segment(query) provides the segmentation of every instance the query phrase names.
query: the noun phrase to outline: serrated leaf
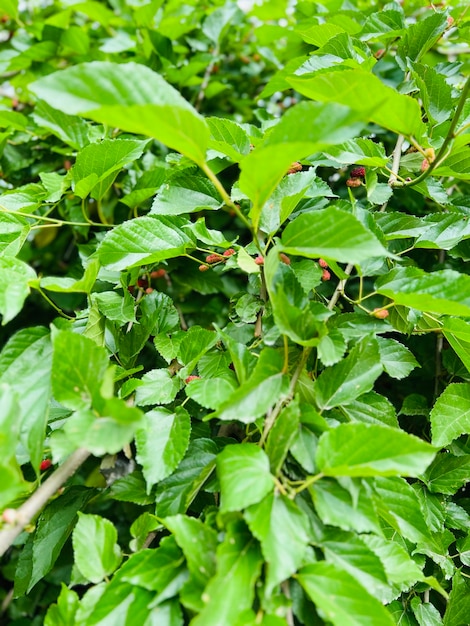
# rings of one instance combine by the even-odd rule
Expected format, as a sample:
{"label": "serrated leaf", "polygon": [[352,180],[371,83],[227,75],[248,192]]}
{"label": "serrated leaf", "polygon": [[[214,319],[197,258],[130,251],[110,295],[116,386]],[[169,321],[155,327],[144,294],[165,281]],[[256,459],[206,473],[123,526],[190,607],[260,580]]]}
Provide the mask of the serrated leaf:
{"label": "serrated leaf", "polygon": [[198,176],[190,176],[186,175],[170,179],[170,181],[162,186],[158,192],[153,202],[150,213],[157,215],[178,215],[206,210],[218,210],[223,204],[220,199],[217,191],[211,182],[205,178]]}
{"label": "serrated leaf", "polygon": [[432,444],[438,447],[443,447],[449,444],[456,438],[463,434],[470,434],[470,384],[466,383],[453,383],[448,385],[444,391],[436,401],[430,415],[432,432]]}
{"label": "serrated leaf", "polygon": [[78,149],[82,148],[89,143],[88,135],[89,127],[87,123],[79,117],[69,115],[51,106],[43,101],[39,101],[36,105],[34,110],[32,116],[38,126],[49,130],[63,141],[74,148]]}
{"label": "serrated leaf", "polygon": [[24,302],[29,294],[30,290],[29,283],[36,278],[36,273],[28,264],[14,257],[0,256],[0,314],[2,317],[2,327],[16,317],[23,307]]}
{"label": "serrated leaf", "polygon": [[368,424],[353,423],[349,424],[341,424],[322,435],[319,440],[316,459],[317,465],[323,474],[331,476],[391,476],[395,475],[416,476],[424,472],[435,456],[435,448],[416,437],[398,429],[376,424]]}
{"label": "serrated leaf", "polygon": [[96,584],[116,569],[120,563],[122,558],[121,551],[117,543],[117,531],[113,524],[108,520],[97,515],[86,514],[78,512],[79,520],[74,530],[72,539],[75,559],[75,564],[86,579]]}
{"label": "serrated leaf", "polygon": [[271,492],[260,502],[249,507],[245,512],[244,516],[251,531],[260,542],[263,555],[268,564],[266,585],[268,594],[277,585],[291,576],[301,564],[309,541],[309,533],[308,520],[304,512],[293,502],[287,497]]}
{"label": "serrated leaf", "polygon": [[352,349],[347,357],[335,365],[324,370],[316,380],[314,388],[316,401],[319,407],[323,410],[351,402],[361,395],[371,390],[375,381],[382,372],[382,366],[379,359],[378,345],[372,337],[360,342]]}
{"label": "serrated leaf", "polygon": [[[418,103],[410,97],[399,93],[385,84],[376,75],[362,69],[340,69],[288,77],[287,82],[295,89],[305,96],[318,101],[343,105],[359,113],[362,117],[394,132],[406,135],[420,135],[422,125],[420,109]],[[367,100],[363,97],[367,93]]]}
{"label": "serrated leaf", "polygon": [[470,373],[470,324],[462,319],[450,317],[446,317],[443,321],[442,331],[445,337],[453,349],[467,369]]}
{"label": "serrated leaf", "polygon": [[470,587],[460,572],[458,572],[453,576],[452,588],[443,621],[444,626],[463,626],[468,620],[468,616],[470,612]]}
{"label": "serrated leaf", "polygon": [[217,471],[221,488],[221,511],[238,511],[263,499],[274,488],[274,477],[270,474],[269,459],[265,452],[255,444],[245,443],[236,445],[228,445],[217,457]]}
{"label": "serrated leaf", "polygon": [[357,218],[350,214],[333,207],[309,213],[302,214],[287,225],[282,236],[282,250],[286,253],[315,258],[323,257],[341,262],[358,263],[372,257],[385,256],[389,254],[375,236],[359,222]]}
{"label": "serrated leaf", "polygon": [[204,407],[217,410],[227,401],[236,388],[235,381],[227,377],[215,377],[191,381],[185,388],[186,395],[194,400]]}
{"label": "serrated leaf", "polygon": [[411,352],[402,344],[396,340],[379,337],[377,339],[379,350],[380,358],[385,371],[388,375],[399,380],[408,376],[415,367],[419,367],[418,363]]}
{"label": "serrated leaf", "polygon": [[169,476],[181,461],[188,447],[191,428],[189,415],[185,409],[178,406],[174,413],[164,409],[154,409],[144,415],[145,426],[136,432],[137,460],[142,466],[147,485],[149,491],[151,486]]}
{"label": "serrated leaf", "polygon": [[362,138],[352,139],[339,145],[325,149],[324,153],[339,163],[344,164],[351,164],[362,165],[372,167],[381,167],[387,164],[388,158],[382,145],[375,142],[370,139]]}
{"label": "serrated leaf", "polygon": [[206,120],[211,132],[211,137],[209,141],[208,147],[216,150],[226,155],[234,162],[239,162],[250,150],[250,141],[247,132],[238,124],[230,119],[214,117],[210,117]]}
{"label": "serrated leaf", "polygon": [[452,315],[470,316],[470,277],[453,270],[441,270],[429,273],[415,267],[397,268],[377,280],[376,285],[377,292],[388,297],[397,304],[411,307],[421,311],[427,311]]}
{"label": "serrated leaf", "polygon": [[470,481],[470,455],[456,456],[446,451],[437,455],[435,459],[427,469],[422,478],[432,493],[441,493],[449,495],[453,495],[467,483]]}
{"label": "serrated leaf", "polygon": [[292,444],[298,433],[300,417],[300,409],[298,400],[293,400],[281,411],[269,433],[266,443],[265,450],[270,460],[270,465],[271,471],[275,476],[280,472],[286,457]]}
{"label": "serrated leaf", "polygon": [[20,216],[4,212],[0,212],[0,255],[9,256],[14,256],[19,252],[30,231],[30,226],[27,220]]}
{"label": "serrated leaf", "polygon": [[360,395],[353,401],[349,403],[341,405],[341,411],[353,422],[357,422],[377,424],[382,424],[393,427],[398,427],[398,423],[395,409],[392,403],[388,399],[373,391]]}
{"label": "serrated leaf", "polygon": [[372,614],[374,621],[374,626],[393,626],[395,622],[379,600],[370,595],[362,585],[350,574],[331,563],[320,562],[308,565],[301,569],[297,577],[300,583],[314,603],[319,607],[329,621],[336,626],[369,626]]}
{"label": "serrated leaf", "polygon": [[53,107],[59,102],[62,110],[67,110],[69,114],[82,116],[134,133],[152,137],[187,156],[200,165],[205,162],[205,154],[209,137],[209,131],[204,120],[179,93],[160,76],[147,67],[133,62],[119,64],[95,61],[70,67],[41,78],[28,86],[30,90]]}
{"label": "serrated leaf", "polygon": [[168,369],[157,369],[147,372],[141,379],[142,385],[137,388],[135,398],[135,402],[137,406],[145,406],[157,404],[168,404],[173,401],[180,388],[180,380],[174,376],[172,377]]}
{"label": "serrated leaf", "polygon": [[111,269],[118,270],[154,263],[185,254],[187,248],[194,246],[193,240],[182,229],[184,222],[178,220],[173,217],[144,216],[126,222],[116,227],[107,234],[99,246],[97,252],[102,265]]}

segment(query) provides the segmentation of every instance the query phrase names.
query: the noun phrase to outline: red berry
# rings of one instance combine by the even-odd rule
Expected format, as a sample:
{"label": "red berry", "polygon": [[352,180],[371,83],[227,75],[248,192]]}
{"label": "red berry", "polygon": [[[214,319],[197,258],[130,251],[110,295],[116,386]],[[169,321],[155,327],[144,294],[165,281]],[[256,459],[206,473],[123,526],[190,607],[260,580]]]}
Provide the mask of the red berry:
{"label": "red berry", "polygon": [[346,181],[346,186],[354,188],[358,187],[362,185],[362,182],[360,178],[351,178]]}
{"label": "red berry", "polygon": [[373,316],[379,319],[384,319],[388,317],[390,312],[386,309],[382,308],[375,308],[372,312]]}
{"label": "red berry", "polygon": [[260,255],[258,255],[254,260],[257,265],[263,265],[264,263],[264,257]]}
{"label": "red berry", "polygon": [[194,380],[198,380],[202,378],[201,377],[196,375],[190,375],[185,379],[185,383],[187,384]]}
{"label": "red berry", "polygon": [[423,159],[420,169],[422,173],[423,172],[426,171],[429,167],[430,165],[428,160],[427,159]]}
{"label": "red berry", "polygon": [[351,178],[364,178],[366,174],[366,169],[362,166],[358,166],[360,167],[353,168],[350,173]]}
{"label": "red berry", "polygon": [[138,287],[144,290],[148,288],[149,287],[149,283],[147,279],[143,278],[141,278],[137,280],[137,283]]}
{"label": "red berry", "polygon": [[320,258],[318,262],[320,266],[320,267],[325,269],[328,268],[328,264],[324,259]]}
{"label": "red berry", "polygon": [[231,248],[230,248],[226,250],[225,250],[223,254],[224,257],[228,257],[233,255],[235,254],[235,250]]}
{"label": "red berry", "polygon": [[331,276],[330,272],[328,270],[324,269],[322,273],[321,279],[322,281],[326,281],[330,280]]}
{"label": "red berry", "polygon": [[208,263],[210,264],[219,262],[223,260],[223,257],[220,255],[216,253],[206,256],[206,263]]}
{"label": "red berry", "polygon": [[128,292],[132,294],[133,294],[135,289],[133,285],[129,285],[127,288]]}
{"label": "red berry", "polygon": [[63,164],[65,170],[70,170],[72,166],[72,164],[70,160],[65,160]]}
{"label": "red berry", "polygon": [[153,288],[149,287],[145,290],[146,295],[147,294],[151,294],[154,290]]}
{"label": "red berry", "polygon": [[385,53],[385,49],[379,49],[374,53],[374,57],[377,59],[380,59]]}
{"label": "red berry", "polygon": [[40,464],[40,471],[44,471],[50,468],[52,464],[51,460],[49,459],[44,459]]}
{"label": "red berry", "polygon": [[282,262],[288,265],[292,264],[291,263],[291,261],[289,257],[283,253],[281,253],[280,252],[279,257],[281,261]]}
{"label": "red berry", "polygon": [[198,269],[199,269],[200,272],[204,272],[210,269],[211,268],[207,265],[201,264]]}
{"label": "red berry", "polygon": [[155,270],[150,273],[150,277],[153,279],[156,279],[164,277],[166,274],[166,270],[162,268],[162,269]]}

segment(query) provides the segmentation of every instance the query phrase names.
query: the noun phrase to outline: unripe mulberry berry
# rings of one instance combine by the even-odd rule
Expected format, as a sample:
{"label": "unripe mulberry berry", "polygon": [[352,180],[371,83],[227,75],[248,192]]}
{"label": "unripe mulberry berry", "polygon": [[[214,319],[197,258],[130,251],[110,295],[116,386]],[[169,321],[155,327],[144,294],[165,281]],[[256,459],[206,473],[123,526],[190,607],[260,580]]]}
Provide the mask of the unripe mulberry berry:
{"label": "unripe mulberry berry", "polygon": [[164,277],[166,274],[166,270],[162,268],[162,269],[155,270],[150,273],[150,277],[153,279],[156,279]]}
{"label": "unripe mulberry berry", "polygon": [[2,519],[5,523],[10,524],[15,524],[17,520],[17,513],[16,509],[10,508],[8,508],[3,511],[2,515]]}
{"label": "unripe mulberry berry", "polygon": [[390,312],[386,309],[382,308],[375,308],[372,312],[373,316],[379,319],[384,319],[388,317]]}
{"label": "unripe mulberry berry", "polygon": [[421,172],[424,172],[429,169],[430,165],[428,160],[427,159],[423,159],[422,163],[420,168]]}
{"label": "unripe mulberry berry", "polygon": [[200,272],[204,272],[210,269],[210,266],[202,264],[198,268]]}
{"label": "unripe mulberry berry", "polygon": [[137,280],[137,283],[138,287],[144,290],[148,288],[149,287],[149,283],[147,279],[145,278],[141,278]]}
{"label": "unripe mulberry berry", "polygon": [[362,182],[360,178],[349,178],[346,182],[346,186],[353,188],[356,188],[361,186],[362,184]]}
{"label": "unripe mulberry berry", "polygon": [[206,257],[205,262],[211,264],[216,263],[221,261],[224,260],[222,256],[216,253],[214,253],[207,256]]}
{"label": "unripe mulberry berry", "polygon": [[235,254],[236,253],[234,249],[230,248],[226,250],[225,250],[223,254],[224,257],[229,257]]}
{"label": "unripe mulberry berry", "polygon": [[44,471],[50,468],[52,464],[52,461],[49,459],[44,459],[40,464],[40,471]]}
{"label": "unripe mulberry berry", "polygon": [[151,287],[147,287],[149,288],[145,289],[145,293],[149,295],[150,294],[155,290]]}
{"label": "unripe mulberry berry", "polygon": [[360,167],[353,168],[350,173],[351,178],[364,178],[366,174],[366,169],[362,166],[358,166]]}
{"label": "unripe mulberry berry", "polygon": [[291,263],[291,261],[289,257],[285,254],[281,252],[279,255],[280,261],[288,265],[292,264]]}
{"label": "unripe mulberry berry", "polygon": [[330,280],[331,276],[330,272],[328,270],[324,269],[322,273],[321,279],[322,281],[326,281]]}
{"label": "unripe mulberry berry", "polygon": [[321,268],[326,269],[329,267],[327,262],[324,259],[320,258],[318,262]]}
{"label": "unripe mulberry berry", "polygon": [[258,255],[254,260],[254,262],[258,265],[264,265],[264,257],[260,255]]}

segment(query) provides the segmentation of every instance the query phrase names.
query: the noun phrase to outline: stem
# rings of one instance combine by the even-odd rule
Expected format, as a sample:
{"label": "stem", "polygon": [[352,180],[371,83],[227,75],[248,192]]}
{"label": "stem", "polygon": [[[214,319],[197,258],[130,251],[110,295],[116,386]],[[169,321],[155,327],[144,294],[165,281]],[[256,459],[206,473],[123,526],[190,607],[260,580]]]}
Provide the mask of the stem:
{"label": "stem", "polygon": [[203,102],[213,69],[218,57],[220,51],[219,44],[217,44],[212,53],[212,58],[209,64],[206,69],[200,89],[198,93],[197,99],[195,105],[195,109],[199,112],[202,102]]}
{"label": "stem", "polygon": [[99,223],[91,221],[85,222],[74,222],[65,220],[61,220],[57,218],[51,218],[44,216],[35,215],[28,213],[14,210],[10,210],[0,204],[0,211],[10,214],[17,215],[28,218],[48,222],[59,227],[64,225],[79,226],[104,226],[108,228],[113,227],[115,225],[105,224]]}
{"label": "stem", "polygon": [[467,79],[460,95],[456,110],[447,134],[441,147],[434,161],[430,163],[428,169],[412,181],[406,181],[403,183],[396,181],[391,185],[394,187],[408,187],[416,185],[420,183],[428,177],[431,173],[447,156],[446,152],[449,145],[454,138],[455,137],[454,132],[463,109],[470,89],[470,75]]}
{"label": "stem", "polygon": [[238,206],[233,202],[220,181],[210,168],[207,163],[203,163],[200,167],[215,186],[220,195],[223,200],[225,205],[234,211],[237,216],[248,228],[252,233],[252,226],[250,222],[243,214]]}
{"label": "stem", "polygon": [[313,476],[312,476],[305,481],[304,480],[303,484],[296,489],[295,492],[297,494],[306,489],[319,480],[325,476],[320,472],[320,473]]}
{"label": "stem", "polygon": [[392,164],[391,173],[388,182],[389,185],[393,185],[397,180],[399,168],[401,157],[401,152],[404,140],[404,135],[398,135],[397,141],[394,149],[392,155]]}
{"label": "stem", "polygon": [[[333,309],[337,302],[340,296],[344,291],[345,286],[348,279],[346,278],[340,280],[327,306],[328,310],[333,310]],[[345,269],[345,273],[349,276],[354,268],[353,264],[348,264]]]}
{"label": "stem", "polygon": [[91,454],[83,448],[79,448],[43,483],[27,501],[16,510],[16,523],[8,526],[0,531],[0,557],[4,554],[24,528],[31,523],[32,519],[41,511],[48,501],[57,491],[76,471],[85,461]]}
{"label": "stem", "polygon": [[73,316],[71,316],[67,314],[50,299],[42,289],[39,285],[34,287],[48,303],[51,306],[57,311],[60,316],[66,318],[64,319],[72,320],[77,319]]}

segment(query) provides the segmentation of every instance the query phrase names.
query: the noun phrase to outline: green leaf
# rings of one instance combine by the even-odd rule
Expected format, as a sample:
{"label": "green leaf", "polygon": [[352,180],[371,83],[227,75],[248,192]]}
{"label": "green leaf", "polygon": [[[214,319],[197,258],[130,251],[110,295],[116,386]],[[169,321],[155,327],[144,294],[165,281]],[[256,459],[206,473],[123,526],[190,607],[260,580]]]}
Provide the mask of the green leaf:
{"label": "green leaf", "polygon": [[421,96],[423,100],[423,104],[429,119],[436,123],[440,123],[449,119],[453,108],[452,95],[451,87],[446,81],[443,75],[439,74],[433,67],[417,63],[412,64],[413,70],[412,74],[414,79],[420,90]]}
{"label": "green leaf", "polygon": [[156,369],[146,373],[141,379],[142,385],[138,387],[136,391],[135,402],[137,406],[143,406],[157,404],[168,404],[173,401],[180,388],[180,380],[176,377],[172,377],[170,373],[167,369]]}
{"label": "green leaf", "polygon": [[370,139],[362,138],[352,139],[336,146],[327,148],[324,152],[326,155],[341,164],[351,164],[362,165],[372,167],[381,167],[387,164],[388,158],[382,145],[374,142]]}
{"label": "green leaf", "polygon": [[182,550],[187,561],[188,568],[192,575],[196,584],[205,586],[208,581],[215,573],[216,565],[215,556],[215,552],[217,544],[217,532],[212,528],[198,519],[191,518],[183,515],[177,515],[172,517],[166,517],[163,521],[165,525],[173,534],[177,543]]}
{"label": "green leaf", "polygon": [[19,596],[30,592],[33,587],[51,571],[77,521],[77,513],[93,496],[95,491],[75,486],[70,488],[59,498],[50,502],[39,516],[34,534],[27,539],[31,544],[31,555],[27,549],[20,553],[15,580],[15,593]]}
{"label": "green leaf", "polygon": [[216,443],[212,440],[203,438],[191,441],[185,456],[174,472],[158,484],[156,494],[156,509],[158,517],[164,517],[185,512],[203,486],[205,482],[215,469],[215,461],[218,451]]}
{"label": "green leaf", "polygon": [[28,452],[32,465],[37,470],[43,457],[43,445],[49,412],[49,406],[51,391],[52,348],[48,331],[43,327],[31,327],[19,331],[11,337],[4,347],[0,355],[0,375],[3,383],[9,384],[16,394],[20,409],[18,418],[21,443]]}
{"label": "green leaf", "polygon": [[470,316],[470,277],[452,270],[441,270],[429,273],[415,267],[397,268],[377,280],[376,285],[377,292],[388,297],[396,303],[414,308],[421,311],[427,311],[452,315]]}
{"label": "green leaf", "polygon": [[308,565],[301,570],[297,577],[300,583],[308,595],[321,610],[329,621],[336,626],[369,626],[372,614],[374,621],[374,626],[392,626],[395,622],[379,600],[370,595],[362,585],[350,574],[331,563],[320,562]]}
{"label": "green leaf", "polygon": [[447,16],[445,12],[436,12],[431,13],[422,19],[411,25],[405,30],[397,51],[398,58],[402,60],[402,68],[406,68],[408,60],[417,61],[435,44],[442,35],[447,26]]}
{"label": "green leaf", "polygon": [[108,232],[96,251],[103,266],[111,269],[118,270],[154,263],[185,254],[187,248],[194,246],[193,240],[181,228],[185,222],[177,220],[173,217],[144,216],[125,222]]}
{"label": "green leaf", "polygon": [[75,564],[86,579],[96,584],[112,573],[119,565],[122,558],[121,551],[117,543],[117,531],[113,524],[108,520],[97,515],[86,514],[79,512],[79,518],[72,537],[75,560]]}
{"label": "green leaf", "polygon": [[94,286],[100,268],[98,260],[94,257],[87,265],[82,278],[76,280],[70,277],[45,277],[40,279],[40,287],[54,292],[65,293],[90,293]]}
{"label": "green leaf", "polygon": [[254,203],[250,214],[255,227],[258,225],[262,208],[288,170],[292,162],[299,160],[329,145],[342,142],[346,139],[355,135],[360,127],[357,121],[360,116],[344,107],[304,102],[290,108],[273,129],[265,141],[240,162],[241,174],[239,181],[240,188]]}
{"label": "green leaf", "polygon": [[361,115],[362,119],[367,119],[398,134],[411,135],[420,135],[422,126],[420,108],[417,101],[406,95],[402,95],[392,88],[386,85],[376,75],[362,69],[340,69],[288,77],[287,82],[296,90],[306,97],[326,103],[335,103],[346,106]]}
{"label": "green leaf", "polygon": [[443,621],[444,626],[463,626],[468,620],[468,616],[470,612],[470,587],[460,572],[458,572],[453,576],[452,588]]}
{"label": "green leaf", "polygon": [[185,387],[186,395],[194,400],[204,407],[217,410],[225,404],[236,388],[236,384],[233,379],[224,376],[222,377],[209,378],[192,381]]}
{"label": "green leaf", "polygon": [[217,471],[221,488],[221,511],[237,511],[262,500],[274,488],[274,479],[269,470],[269,458],[261,448],[254,444],[246,443],[234,445],[227,445],[217,458]]}
{"label": "green leaf", "polygon": [[84,148],[89,142],[88,133],[90,129],[88,123],[76,116],[69,115],[51,106],[43,101],[39,101],[34,110],[32,116],[34,120],[39,127],[49,130],[67,144],[76,149]]}
{"label": "green leaf", "polygon": [[4,212],[0,212],[0,256],[10,256],[14,257],[20,250],[30,231],[30,226],[28,221],[24,218],[20,216]]}
{"label": "green leaf", "polygon": [[419,599],[416,596],[410,603],[414,614],[420,626],[442,626],[442,619],[440,613],[434,605],[428,602],[421,603]]}
{"label": "green leaf", "polygon": [[281,396],[287,392],[287,379],[283,371],[283,362],[282,355],[274,349],[264,348],[259,357],[256,367],[249,379],[233,392],[217,411],[218,418],[227,421],[236,420],[246,423],[250,423],[266,413],[278,400]]}
{"label": "green leaf", "polygon": [[289,578],[298,568],[301,564],[309,541],[309,529],[308,520],[305,514],[292,500],[284,496],[270,492],[262,501],[247,508],[244,516],[253,535],[260,541],[262,553],[268,565],[266,586],[268,595],[276,585]]}
{"label": "green leaf", "polygon": [[458,318],[450,317],[446,317],[443,321],[442,332],[449,343],[469,372],[470,372],[470,324]]}
{"label": "green leaf", "polygon": [[435,403],[430,415],[432,432],[432,441],[434,446],[441,447],[446,446],[462,434],[470,434],[470,384],[466,383],[453,383],[448,385]]}
{"label": "green leaf", "polygon": [[424,579],[424,576],[421,570],[414,560],[410,557],[405,548],[395,541],[383,537],[377,534],[361,534],[361,540],[372,550],[378,555],[384,566],[387,577],[395,589],[397,586],[400,591],[407,590],[411,584],[413,584]]}
{"label": "green leaf", "polygon": [[157,215],[178,215],[206,210],[218,210],[222,205],[218,192],[210,181],[202,176],[186,175],[182,175],[177,177],[172,178],[168,183],[163,185],[157,194],[152,205],[150,213]]}
{"label": "green leaf", "polygon": [[[319,440],[316,459],[317,465],[323,474],[331,476],[391,476],[395,475],[416,476],[424,472],[435,456],[435,449],[429,444],[400,430],[383,425],[352,423],[350,424],[341,424],[322,435]],[[374,445],[369,445],[372,440]]]}
{"label": "green leaf", "polygon": [[129,293],[130,292],[125,291],[123,296],[113,291],[106,291],[108,292],[95,293],[92,297],[100,312],[109,320],[119,322],[121,325],[127,322],[136,322],[135,315],[135,301]]}
{"label": "green leaf", "polygon": [[334,529],[327,529],[319,542],[324,552],[326,561],[333,564],[349,573],[359,582],[375,597],[383,601],[388,601],[392,599],[384,567],[380,559],[375,553],[356,533]]}
{"label": "green leaf", "polygon": [[470,455],[455,456],[447,451],[437,455],[435,459],[427,469],[422,478],[430,491],[434,493],[441,493],[449,495],[453,495],[469,481],[470,471]]}
{"label": "green leaf", "polygon": [[102,199],[114,181],[120,170],[126,165],[140,158],[148,142],[129,139],[105,139],[100,142],[88,145],[78,153],[75,164],[72,169],[72,177],[75,194],[82,198],[86,198],[89,194],[98,201]]}
{"label": "green leaf", "polygon": [[162,480],[171,474],[182,459],[188,447],[191,428],[189,415],[185,409],[180,406],[173,412],[163,409],[155,409],[145,414],[145,426],[137,431],[136,435],[137,457],[138,462],[142,465],[148,491],[152,485]]}
{"label": "green leaf", "polygon": [[204,607],[198,616],[192,620],[193,626],[235,626],[239,615],[245,610],[252,607],[255,592],[254,587],[262,566],[262,559],[258,545],[240,519],[229,524],[223,541],[217,551],[217,573],[211,580],[204,591],[203,597]]}
{"label": "green leaf", "polygon": [[315,508],[319,516],[324,523],[347,530],[353,530],[360,533],[365,533],[369,532],[380,533],[380,524],[370,495],[363,484],[354,479],[343,481],[341,485],[334,479],[327,478],[316,482],[309,489],[315,504]]}
{"label": "green leaf", "polygon": [[235,162],[239,162],[244,156],[250,152],[250,141],[247,132],[238,124],[230,119],[214,117],[210,117],[206,120],[209,127],[211,134],[208,147],[223,153]]}
{"label": "green leaf", "polygon": [[15,453],[18,443],[19,426],[18,424],[19,404],[16,395],[10,386],[5,383],[0,383],[0,452],[1,456],[0,469],[0,475],[2,482],[2,488],[0,494],[0,509],[4,509],[8,505],[24,490],[23,477],[18,463],[15,457]]}
{"label": "green leaf", "polygon": [[380,359],[386,373],[392,377],[400,380],[408,376],[415,367],[419,367],[418,363],[410,351],[399,342],[395,340],[378,337],[377,339],[379,348]]}
{"label": "green leaf", "polygon": [[87,337],[71,332],[63,331],[56,334],[54,338],[54,351],[52,369],[52,388],[55,399],[68,408],[75,410],[88,409],[100,398],[103,379],[109,363],[109,359],[106,350]]}
{"label": "green leaf", "polygon": [[61,590],[56,604],[50,605],[45,617],[44,622],[44,626],[67,626],[67,625],[75,622],[75,618],[79,605],[79,596],[75,591],[68,589],[64,582],[62,583]]}
{"label": "green leaf", "polygon": [[265,450],[270,460],[270,466],[272,474],[278,475],[282,467],[291,446],[298,432],[300,417],[300,409],[298,400],[293,400],[281,411],[269,433],[266,443]]}
{"label": "green leaf", "polygon": [[333,207],[329,208],[301,215],[288,224],[282,235],[282,249],[285,253],[314,258],[323,257],[341,262],[354,263],[359,263],[369,258],[390,255],[371,232],[362,225],[356,217],[344,211]]}
{"label": "green leaf", "polygon": [[24,302],[29,294],[30,290],[29,283],[36,278],[36,274],[34,270],[24,262],[14,257],[0,256],[0,315],[2,315],[2,325],[6,324],[14,318],[22,310]]}
{"label": "green leaf", "polygon": [[209,138],[209,130],[204,120],[179,93],[160,76],[147,67],[133,62],[121,64],[95,61],[70,67],[41,78],[29,85],[29,89],[47,103],[53,107],[60,102],[60,108],[73,115],[81,115],[90,119],[134,133],[152,137],[187,156],[200,165],[204,164],[206,150]]}
{"label": "green leaf", "polygon": [[383,396],[373,391],[360,395],[353,401],[349,403],[341,405],[341,411],[353,422],[358,422],[376,424],[382,424],[393,427],[398,427],[398,423],[395,409],[392,403]]}
{"label": "green leaf", "polygon": [[379,359],[378,345],[374,338],[367,338],[355,345],[347,357],[335,365],[324,370],[317,379],[314,386],[315,394],[315,399],[319,407],[323,410],[351,402],[361,395],[371,390],[375,381],[382,372],[382,366]]}

